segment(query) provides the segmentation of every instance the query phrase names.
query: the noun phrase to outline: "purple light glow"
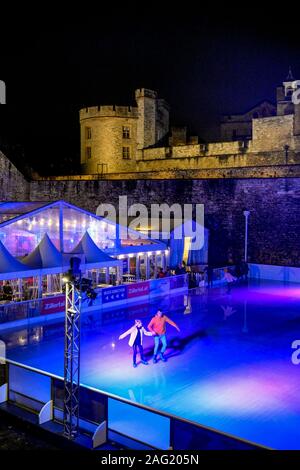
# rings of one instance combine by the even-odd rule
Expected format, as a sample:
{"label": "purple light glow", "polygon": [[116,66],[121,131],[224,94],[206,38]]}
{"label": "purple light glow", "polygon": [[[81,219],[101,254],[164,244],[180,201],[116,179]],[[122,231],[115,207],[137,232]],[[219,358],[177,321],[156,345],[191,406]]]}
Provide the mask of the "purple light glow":
{"label": "purple light glow", "polygon": [[253,409],[256,412],[262,412],[271,411],[275,408],[279,414],[285,415],[290,412],[294,412],[296,408],[300,409],[299,393],[291,387],[291,376],[285,361],[278,360],[276,361],[262,363],[245,366],[234,370],[230,369],[226,369],[226,373],[221,374],[217,377],[201,383],[191,392],[191,402],[197,401],[201,409],[207,408],[216,413],[220,412],[229,416],[238,415],[249,416],[253,416]]}

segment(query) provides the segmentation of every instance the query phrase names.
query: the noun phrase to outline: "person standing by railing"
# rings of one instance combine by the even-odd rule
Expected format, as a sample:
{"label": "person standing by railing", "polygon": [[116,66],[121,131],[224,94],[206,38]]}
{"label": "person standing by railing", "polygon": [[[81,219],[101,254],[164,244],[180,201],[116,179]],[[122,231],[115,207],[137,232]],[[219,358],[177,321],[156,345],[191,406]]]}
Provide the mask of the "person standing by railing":
{"label": "person standing by railing", "polygon": [[175,274],[177,275],[186,274],[187,270],[186,271],[186,266],[184,262],[180,263],[179,263],[175,270]]}
{"label": "person standing by railing", "polygon": [[157,279],[158,279],[166,277],[166,276],[165,272],[164,272],[162,267],[160,267],[158,268]]}
{"label": "person standing by railing", "polygon": [[226,269],[225,267],[224,272],[224,278],[227,283],[227,293],[229,294],[231,291],[232,286],[233,286],[237,279],[237,278],[230,273],[227,267]]}
{"label": "person standing by railing", "polygon": [[208,288],[212,288],[213,286],[213,270],[212,266],[208,265],[207,265],[204,271],[205,271],[205,276],[206,284]]}
{"label": "person standing by railing", "polygon": [[3,299],[7,301],[12,301],[13,299],[13,291],[12,286],[11,286],[9,281],[6,281],[3,287]]}

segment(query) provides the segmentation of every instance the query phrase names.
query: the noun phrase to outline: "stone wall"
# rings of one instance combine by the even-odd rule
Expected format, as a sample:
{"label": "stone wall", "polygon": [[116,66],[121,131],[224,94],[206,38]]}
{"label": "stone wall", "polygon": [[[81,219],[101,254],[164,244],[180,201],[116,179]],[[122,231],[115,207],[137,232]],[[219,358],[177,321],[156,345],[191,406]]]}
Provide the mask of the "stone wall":
{"label": "stone wall", "polygon": [[289,145],[290,148],[294,148],[294,140],[293,136],[294,126],[294,115],[287,115],[283,116],[278,116],[261,119],[253,119],[253,151],[266,151],[283,150],[285,145]]}
{"label": "stone wall", "polygon": [[223,115],[221,122],[221,140],[224,141],[238,140],[241,138],[251,138],[252,134],[252,120],[254,119],[268,117],[276,115],[276,107],[271,103],[267,101],[263,101],[258,105],[252,108],[244,114],[230,115]]}
{"label": "stone wall", "polygon": [[[142,172],[160,172],[168,170],[180,171],[183,170],[198,170],[210,169],[221,170],[225,168],[238,168],[283,165],[287,163],[292,164],[296,164],[300,163],[300,144],[298,136],[292,136],[294,116],[281,116],[283,117],[269,118],[261,120],[257,119],[257,124],[254,129],[255,140],[249,141],[221,142],[217,143],[180,145],[172,147],[165,147],[146,149],[141,150],[137,155],[137,160],[133,172],[137,172],[139,179]],[[286,145],[288,145],[288,151],[284,150]],[[281,124],[276,121],[285,121]]]}
{"label": "stone wall", "polygon": [[21,173],[17,169],[7,158],[0,150],[0,201],[15,201],[22,200],[24,201],[29,200],[29,184]]}
{"label": "stone wall", "polygon": [[246,168],[273,167],[273,171],[276,171],[276,166],[288,164],[300,164],[300,154],[289,150],[287,156],[284,150],[274,152],[252,152],[245,150],[237,152],[232,152],[215,155],[204,152],[197,152],[198,145],[186,146],[176,147],[176,152],[174,156],[175,147],[173,149],[172,158],[166,153],[159,153],[154,159],[154,149],[148,153],[149,160],[138,160],[136,166],[136,172],[137,178],[141,178],[141,173],[152,172],[158,172],[164,178],[163,171],[172,171],[176,172],[185,171],[195,172],[195,178],[197,172],[201,172],[201,170],[211,170],[220,176],[223,169],[241,169]]}
{"label": "stone wall", "polygon": [[118,203],[118,195],[128,195],[128,203],[145,203],[148,207],[152,203],[203,203],[205,207],[205,217],[206,225],[210,230],[210,247],[209,256],[212,263],[223,264],[243,256],[244,244],[244,222],[243,209],[251,210],[249,222],[249,257],[252,262],[269,264],[290,265],[300,265],[300,178],[278,178],[276,179],[221,179],[199,180],[143,180],[95,181],[89,180],[67,181],[35,181],[31,183],[31,200],[46,200],[44,201],[63,199],[94,212],[100,202]]}
{"label": "stone wall", "polygon": [[176,162],[176,158],[182,158],[194,156],[215,156],[233,154],[239,154],[241,151],[241,147],[245,144],[242,142],[217,142],[219,143],[197,144],[193,144],[181,145],[170,147],[162,147],[146,149],[141,150],[141,157],[138,157],[145,161],[149,160],[153,160],[156,158],[160,159],[162,155],[172,157],[173,166],[177,168],[178,165],[180,169],[180,162]]}
{"label": "stone wall", "polygon": [[277,167],[278,177],[274,173],[274,168],[268,167],[269,174],[261,175],[261,169],[253,168],[250,174],[248,169],[236,169],[242,176],[236,174],[234,178],[230,178],[230,173],[223,175],[217,172],[213,179],[211,170],[204,179],[178,179],[137,179],[95,180],[85,177],[81,179],[37,180],[28,183],[22,175],[2,153],[0,153],[0,201],[22,201],[27,200],[48,202],[62,199],[93,212],[101,202],[109,202],[118,205],[118,196],[127,195],[129,204],[142,203],[149,207],[151,203],[200,203],[205,205],[205,222],[210,231],[210,245],[209,256],[212,263],[221,265],[243,256],[244,246],[244,222],[243,209],[251,210],[249,225],[249,259],[255,263],[300,266],[300,178],[293,177],[290,169],[299,169],[299,165]]}
{"label": "stone wall", "polygon": [[[288,165],[285,164],[283,154],[278,158],[278,162],[275,166],[271,160],[270,162],[269,154],[265,152],[266,161],[258,166],[238,166],[232,167],[225,165],[228,159],[225,155],[223,159],[224,164],[220,167],[210,168],[188,168],[187,165],[184,169],[180,170],[172,168],[163,169],[157,164],[157,171],[129,172],[115,173],[104,175],[99,175],[98,178],[93,175],[75,175],[35,178],[35,180],[46,181],[94,181],[95,179],[104,180],[154,180],[177,179],[181,180],[198,179],[208,179],[235,178],[239,179],[258,178],[300,178],[300,155],[291,155],[289,152],[288,161]],[[262,154],[260,158],[264,158]]]}
{"label": "stone wall", "polygon": [[163,138],[169,131],[169,113],[170,109],[168,103],[163,99],[157,99],[156,104],[157,102],[156,115],[156,142]]}

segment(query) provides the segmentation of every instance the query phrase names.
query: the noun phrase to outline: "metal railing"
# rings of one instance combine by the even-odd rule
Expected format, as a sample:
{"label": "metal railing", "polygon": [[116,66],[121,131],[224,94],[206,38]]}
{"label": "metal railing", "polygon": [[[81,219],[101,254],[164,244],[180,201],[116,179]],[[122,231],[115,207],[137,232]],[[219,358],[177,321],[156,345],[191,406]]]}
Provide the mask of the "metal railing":
{"label": "metal railing", "polygon": [[36,299],[38,300],[18,301],[11,302],[5,303],[0,303],[0,324],[13,321],[27,319],[34,317],[39,316],[41,311],[42,299]]}
{"label": "metal railing", "polygon": [[235,270],[235,266],[233,265],[229,265],[231,266],[226,266],[218,268],[214,268],[213,271],[213,283],[219,284],[226,283],[226,282],[224,279],[224,270],[227,269],[231,272],[232,272]]}
{"label": "metal railing", "polygon": [[[107,441],[109,431],[154,449],[194,450],[211,449],[252,449],[267,448],[260,445],[200,424],[151,407],[86,385],[80,384],[80,395],[79,423],[81,431],[90,436],[91,447],[97,447]],[[36,425],[51,421],[62,424],[63,414],[63,400],[64,382],[62,377],[39,369],[4,358],[0,358],[0,408],[11,404],[18,408],[25,409],[37,416]]]}
{"label": "metal railing", "polygon": [[[55,303],[63,293],[56,296],[48,296],[41,299],[33,300],[3,303],[0,304],[0,325],[21,320],[27,320],[36,317],[43,318],[54,313],[63,315],[65,310],[64,306],[50,312],[43,309],[44,302],[52,301]],[[147,294],[149,297],[170,294],[177,289],[179,289],[187,287],[187,275],[178,275],[155,280],[137,281],[139,285],[150,282],[149,290]],[[98,295],[91,305],[89,305],[89,299],[84,297],[82,303],[82,310],[83,312],[98,308],[108,307],[111,303],[103,302],[103,291],[104,293],[106,288],[112,291],[123,286],[125,288],[128,284],[121,284],[117,286],[109,286],[95,289]],[[168,291],[160,290],[159,286],[166,283],[166,279],[170,280]],[[124,298],[124,303],[134,300],[134,296],[131,296],[130,299]],[[135,298],[138,302],[139,297],[137,295]],[[134,287],[134,282],[129,285]],[[113,307],[113,302],[110,306]]]}
{"label": "metal railing", "polygon": [[226,284],[226,281],[224,277],[224,270],[227,269],[231,272],[234,272],[235,268],[234,264],[229,266],[226,266],[217,268],[213,268],[212,272],[212,276],[210,282],[209,282],[207,274],[204,270],[200,272],[192,273],[194,276],[194,283],[192,283],[196,285],[191,286],[191,278],[189,281],[189,290],[194,289],[203,288],[208,286],[208,284],[213,287],[223,285],[221,284]]}

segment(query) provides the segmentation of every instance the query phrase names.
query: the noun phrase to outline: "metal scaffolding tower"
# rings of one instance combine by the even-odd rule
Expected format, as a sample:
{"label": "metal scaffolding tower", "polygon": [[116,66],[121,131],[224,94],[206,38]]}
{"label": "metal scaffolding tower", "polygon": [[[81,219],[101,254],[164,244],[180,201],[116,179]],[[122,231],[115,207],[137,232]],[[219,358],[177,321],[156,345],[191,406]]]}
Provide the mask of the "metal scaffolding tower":
{"label": "metal scaffolding tower", "polygon": [[65,284],[66,291],[65,334],[64,357],[64,435],[69,439],[73,439],[77,436],[79,424],[79,402],[80,380],[80,323],[81,301],[81,290],[80,288],[81,282],[76,280],[73,275]]}

